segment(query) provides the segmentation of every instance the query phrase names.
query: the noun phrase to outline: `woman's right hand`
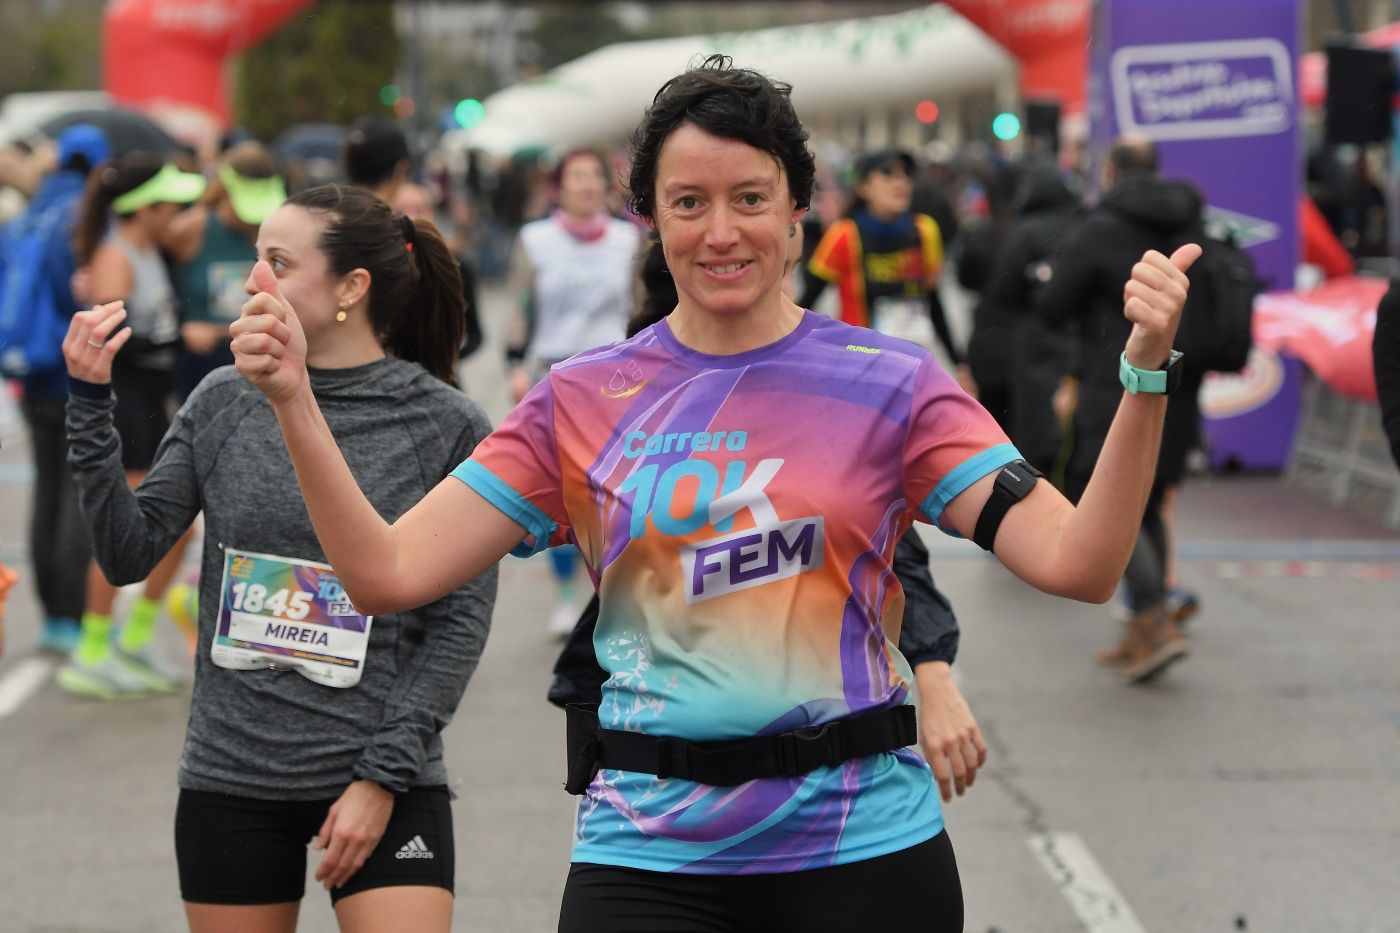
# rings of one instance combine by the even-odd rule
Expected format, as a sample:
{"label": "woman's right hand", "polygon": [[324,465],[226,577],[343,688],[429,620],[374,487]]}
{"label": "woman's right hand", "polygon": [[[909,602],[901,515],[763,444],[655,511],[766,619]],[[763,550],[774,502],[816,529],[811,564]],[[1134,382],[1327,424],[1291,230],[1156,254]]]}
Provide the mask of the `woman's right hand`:
{"label": "woman's right hand", "polygon": [[254,265],[250,280],[256,291],[243,307],[240,318],[229,326],[236,369],[274,403],[290,399],[309,384],[306,366],[306,340],[295,311],[282,294],[276,277],[268,263],[260,260]]}
{"label": "woman's right hand", "polygon": [[110,384],[113,358],[132,335],[129,326],[116,330],[126,318],[124,302],[120,300],[96,306],[74,314],[62,346],[69,377],[93,384]]}

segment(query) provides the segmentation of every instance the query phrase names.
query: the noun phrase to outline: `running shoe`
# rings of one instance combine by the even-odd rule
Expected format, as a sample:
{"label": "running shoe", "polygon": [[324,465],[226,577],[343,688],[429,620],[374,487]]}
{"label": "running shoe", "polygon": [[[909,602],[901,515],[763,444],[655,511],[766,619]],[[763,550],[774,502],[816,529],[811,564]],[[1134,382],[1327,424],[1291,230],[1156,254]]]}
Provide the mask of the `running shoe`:
{"label": "running shoe", "polygon": [[38,644],[41,650],[66,656],[76,647],[80,634],[80,624],[77,619],[69,617],[45,617]]}
{"label": "running shoe", "polygon": [[56,672],[56,681],[61,688],[72,694],[98,700],[132,699],[149,696],[152,692],[142,679],[116,657],[114,652],[109,651],[96,661],[82,661],[75,654]]}
{"label": "running shoe", "polygon": [[578,621],[580,612],[570,600],[560,599],[555,604],[547,620],[547,630],[550,636],[562,641],[568,638],[572,633]]}
{"label": "running shoe", "polygon": [[169,587],[164,598],[164,608],[169,616],[179,629],[183,637],[188,656],[193,658],[197,651],[198,641],[198,590],[195,584],[184,582],[178,582]]}
{"label": "running shoe", "polygon": [[157,649],[154,639],[139,649],[129,650],[121,647],[118,640],[113,640],[112,652],[118,663],[124,666],[153,693],[170,693],[179,690],[183,682],[182,678],[171,670],[168,664]]}

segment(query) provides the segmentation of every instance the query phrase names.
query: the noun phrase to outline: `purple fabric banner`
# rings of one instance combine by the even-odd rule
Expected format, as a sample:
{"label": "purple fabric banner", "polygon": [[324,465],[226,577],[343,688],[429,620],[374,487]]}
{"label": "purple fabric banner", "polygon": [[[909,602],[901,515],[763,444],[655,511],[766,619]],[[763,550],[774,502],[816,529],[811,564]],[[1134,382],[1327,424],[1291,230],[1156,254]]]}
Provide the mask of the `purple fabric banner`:
{"label": "purple fabric banner", "polygon": [[[1199,0],[1185,3],[1156,0],[1095,0],[1091,55],[1090,103],[1091,135],[1096,159],[1102,160],[1113,137],[1126,133],[1142,134],[1158,142],[1164,177],[1192,180],[1204,193],[1212,220],[1230,228],[1255,257],[1261,275],[1276,288],[1291,288],[1299,256],[1298,204],[1302,172],[1296,74],[1301,22],[1299,0]],[[1205,430],[1213,464],[1272,470],[1285,464],[1299,416],[1295,406],[1270,405],[1233,416],[1206,417]]]}

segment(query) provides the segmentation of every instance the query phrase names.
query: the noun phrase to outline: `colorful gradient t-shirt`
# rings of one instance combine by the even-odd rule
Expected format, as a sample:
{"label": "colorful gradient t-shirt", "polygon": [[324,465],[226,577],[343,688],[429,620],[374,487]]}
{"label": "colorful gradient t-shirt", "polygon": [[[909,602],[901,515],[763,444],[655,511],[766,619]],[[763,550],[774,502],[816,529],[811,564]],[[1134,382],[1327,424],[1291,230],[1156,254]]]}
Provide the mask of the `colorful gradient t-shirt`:
{"label": "colorful gradient t-shirt", "polygon": [[[904,599],[890,565],[897,539],[915,518],[937,523],[946,504],[978,479],[1019,457],[993,420],[928,354],[911,344],[807,312],[796,330],[773,344],[735,356],[702,355],[679,344],[664,321],[630,339],[559,363],[454,474],[528,530],[518,554],[576,542],[601,593],[595,650],[608,673],[599,714],[602,727],[697,740],[730,739],[779,732],[911,702],[912,673],[895,647]],[[579,804],[573,860],[651,870],[725,874],[803,870],[868,859],[916,845],[942,831],[942,819],[932,774],[915,751],[903,749],[788,778],[762,779],[727,788],[604,768]]]}

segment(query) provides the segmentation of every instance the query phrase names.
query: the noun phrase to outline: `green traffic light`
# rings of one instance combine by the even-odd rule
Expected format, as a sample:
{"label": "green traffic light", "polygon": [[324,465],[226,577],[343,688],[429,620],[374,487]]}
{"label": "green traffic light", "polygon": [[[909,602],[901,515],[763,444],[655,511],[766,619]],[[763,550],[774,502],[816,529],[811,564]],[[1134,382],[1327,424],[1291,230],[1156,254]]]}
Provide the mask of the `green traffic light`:
{"label": "green traffic light", "polygon": [[387,84],[381,88],[379,95],[379,99],[384,106],[391,107],[395,105],[402,95],[400,89],[394,84]]}
{"label": "green traffic light", "polygon": [[1008,141],[1015,139],[1021,133],[1021,121],[1016,115],[1008,112],[1003,112],[994,119],[992,126],[993,133],[999,140]]}
{"label": "green traffic light", "polygon": [[459,101],[454,110],[454,116],[458,125],[464,128],[470,128],[481,122],[485,115],[485,109],[483,104],[480,100],[469,98]]}

